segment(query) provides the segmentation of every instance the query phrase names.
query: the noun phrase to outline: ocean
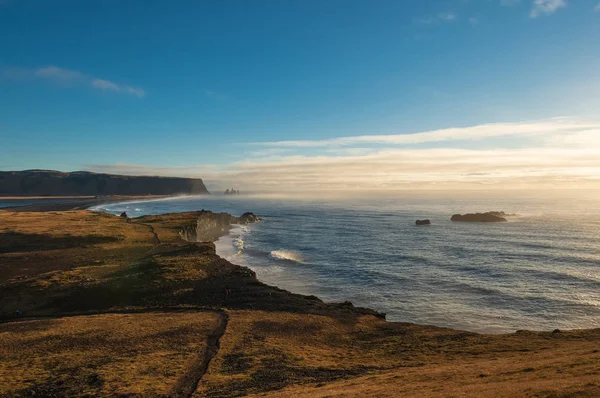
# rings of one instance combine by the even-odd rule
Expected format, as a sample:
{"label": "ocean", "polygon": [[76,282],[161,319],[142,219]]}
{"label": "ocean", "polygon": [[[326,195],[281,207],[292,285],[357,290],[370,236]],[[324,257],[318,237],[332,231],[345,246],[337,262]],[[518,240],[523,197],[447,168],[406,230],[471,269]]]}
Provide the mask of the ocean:
{"label": "ocean", "polygon": [[[388,194],[384,197],[287,199],[274,197],[212,196],[121,203],[98,206],[94,209],[116,214],[126,211],[131,217],[203,209],[237,215],[250,211],[262,217],[261,223],[233,228],[231,233],[217,242],[217,254],[236,264],[247,266],[254,270],[261,281],[297,293],[317,296],[325,301],[336,302],[349,300],[358,306],[368,307],[386,313],[388,320],[440,326],[485,333],[505,333],[523,329],[538,330],[600,328],[600,195],[575,191],[564,195],[511,193],[502,194],[480,193],[445,194],[435,193]],[[449,221],[453,213],[497,211],[520,214],[505,223],[458,223]],[[426,218],[432,221],[432,226],[415,226],[415,220]]]}
{"label": "ocean", "polygon": [[38,198],[34,199],[0,199],[0,208],[11,207],[23,206],[32,205],[39,205],[44,204],[57,203],[72,200],[74,200],[70,198]]}

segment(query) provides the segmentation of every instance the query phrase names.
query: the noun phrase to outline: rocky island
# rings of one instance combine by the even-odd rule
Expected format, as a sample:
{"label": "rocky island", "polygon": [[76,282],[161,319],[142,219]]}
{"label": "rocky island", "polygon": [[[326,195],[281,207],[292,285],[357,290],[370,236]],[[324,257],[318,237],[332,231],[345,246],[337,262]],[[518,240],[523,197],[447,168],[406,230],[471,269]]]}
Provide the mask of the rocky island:
{"label": "rocky island", "polygon": [[526,332],[501,335],[486,335],[438,327],[386,321],[383,313],[345,303],[326,303],[316,297],[296,294],[260,282],[251,269],[230,263],[216,254],[213,241],[227,232],[233,223],[258,222],[260,218],[248,212],[240,217],[203,211],[128,218],[90,211],[15,212],[0,211],[0,397],[37,396],[173,396],[214,397],[259,396],[279,397],[370,396],[600,396],[600,330]]}
{"label": "rocky island", "polygon": [[487,212],[485,213],[473,213],[461,215],[460,214],[456,214],[451,217],[451,221],[460,222],[505,222],[507,221],[505,212]]}

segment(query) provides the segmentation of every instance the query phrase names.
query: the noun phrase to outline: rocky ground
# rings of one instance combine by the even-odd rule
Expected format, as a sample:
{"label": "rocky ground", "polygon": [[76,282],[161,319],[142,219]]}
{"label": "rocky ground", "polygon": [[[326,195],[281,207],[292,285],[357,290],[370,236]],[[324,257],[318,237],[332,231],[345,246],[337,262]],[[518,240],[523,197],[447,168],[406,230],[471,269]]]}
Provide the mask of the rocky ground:
{"label": "rocky ground", "polygon": [[0,396],[191,396],[223,397],[252,395],[292,397],[338,396],[600,396],[600,330],[541,332],[522,332],[506,335],[484,335],[428,326],[386,322],[382,314],[347,303],[327,304],[315,297],[298,295],[260,283],[250,269],[234,265],[216,255],[213,243],[196,241],[225,234],[231,222],[253,222],[249,216],[238,218],[206,212],[192,212],[131,219],[82,210],[58,212],[0,212]]}

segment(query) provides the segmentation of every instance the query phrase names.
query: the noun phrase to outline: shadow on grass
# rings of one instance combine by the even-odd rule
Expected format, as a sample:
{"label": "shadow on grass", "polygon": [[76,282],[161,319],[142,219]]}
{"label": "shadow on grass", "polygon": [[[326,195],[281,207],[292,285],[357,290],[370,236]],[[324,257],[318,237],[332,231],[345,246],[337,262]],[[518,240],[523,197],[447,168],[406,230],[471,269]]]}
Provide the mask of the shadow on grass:
{"label": "shadow on grass", "polygon": [[54,237],[49,235],[39,234],[26,234],[15,232],[10,232],[6,233],[0,233],[0,253],[14,253],[76,248],[86,247],[98,244],[112,243],[121,240],[117,237],[93,235],[83,236],[68,236]]}

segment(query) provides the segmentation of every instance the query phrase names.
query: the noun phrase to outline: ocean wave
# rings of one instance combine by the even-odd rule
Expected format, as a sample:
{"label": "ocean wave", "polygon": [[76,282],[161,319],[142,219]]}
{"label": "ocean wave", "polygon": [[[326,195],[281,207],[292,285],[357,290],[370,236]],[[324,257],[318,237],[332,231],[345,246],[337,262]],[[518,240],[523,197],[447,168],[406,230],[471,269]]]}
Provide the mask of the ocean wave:
{"label": "ocean wave", "polygon": [[270,252],[269,257],[270,257],[276,260],[286,260],[295,262],[299,263],[303,263],[304,260],[301,254],[301,253],[295,251],[289,250],[285,250],[282,249],[278,250],[274,250]]}
{"label": "ocean wave", "polygon": [[233,238],[232,243],[234,247],[238,250],[238,254],[240,254],[244,252],[245,247],[245,243],[243,237],[244,236],[238,235],[237,237]]}

